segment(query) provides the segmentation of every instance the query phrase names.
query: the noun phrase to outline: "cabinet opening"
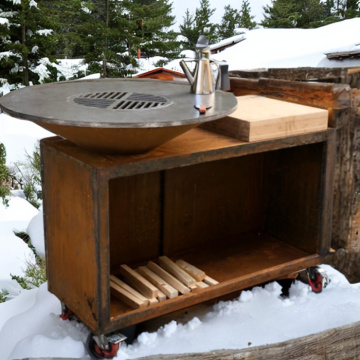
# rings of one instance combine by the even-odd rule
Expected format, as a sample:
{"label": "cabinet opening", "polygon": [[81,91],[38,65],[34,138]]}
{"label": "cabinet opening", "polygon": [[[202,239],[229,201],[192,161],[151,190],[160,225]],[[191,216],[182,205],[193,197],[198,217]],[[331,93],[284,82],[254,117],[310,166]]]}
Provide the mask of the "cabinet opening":
{"label": "cabinet opening", "polygon": [[[134,269],[165,255],[174,261],[182,259],[195,266],[220,283],[230,283],[234,280],[308,256],[319,252],[321,215],[322,209],[322,180],[325,152],[323,143],[318,143],[187,166],[156,172],[115,179],[109,182],[109,217],[110,263],[111,273],[123,280],[119,268],[123,263]],[[112,317],[131,310],[112,296]]]}

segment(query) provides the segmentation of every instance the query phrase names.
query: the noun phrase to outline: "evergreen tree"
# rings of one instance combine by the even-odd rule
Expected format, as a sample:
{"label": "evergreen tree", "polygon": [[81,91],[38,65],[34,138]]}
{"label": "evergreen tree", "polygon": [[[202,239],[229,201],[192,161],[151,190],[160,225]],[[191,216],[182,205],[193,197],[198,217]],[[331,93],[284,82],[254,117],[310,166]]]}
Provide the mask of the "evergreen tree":
{"label": "evergreen tree", "polygon": [[209,0],[200,0],[200,7],[196,8],[195,15],[195,26],[198,31],[199,36],[204,34],[211,44],[217,41],[216,30],[218,25],[211,23],[210,19],[216,10],[215,8],[211,10]]}
{"label": "evergreen tree", "polygon": [[256,26],[256,22],[252,20],[255,18],[251,14],[251,8],[248,0],[244,0],[241,7],[240,11],[236,9],[231,8],[229,4],[224,7],[224,14],[221,23],[218,27],[218,35],[220,39],[228,38],[234,36],[234,32],[236,28],[243,28],[252,29]]}
{"label": "evergreen tree", "polygon": [[302,28],[309,28],[318,27],[344,19],[360,16],[360,4],[359,0],[328,0],[324,1],[318,0],[272,0],[272,5],[264,6],[265,20],[261,23],[264,27],[277,28],[295,27]]}
{"label": "evergreen tree", "polygon": [[38,6],[37,2],[33,0],[4,0],[0,9],[0,18],[7,19],[8,25],[4,35],[0,39],[0,46],[1,52],[8,55],[2,63],[1,72],[1,77],[7,78],[10,84],[22,84],[27,86],[31,82],[38,83],[40,79],[37,68],[39,65],[46,66],[48,71],[55,69],[48,63],[46,64],[41,59],[51,57],[55,50],[56,44],[52,35],[52,30],[47,27],[47,16]]}
{"label": "evergreen tree", "polygon": [[353,18],[359,16],[360,16],[360,1],[358,0],[337,0],[335,4],[334,15],[340,19],[346,19]]}
{"label": "evergreen tree", "polygon": [[264,7],[265,17],[261,24],[265,27],[272,28],[308,28],[317,27],[323,25],[326,18],[326,2],[325,4],[320,0],[272,0],[272,6],[269,5]]}
{"label": "evergreen tree", "polygon": [[82,11],[82,21],[75,31],[85,40],[81,48],[86,49],[85,61],[89,66],[91,72],[100,72],[102,77],[121,77],[133,73],[131,69],[137,65],[136,59],[140,48],[142,54],[148,57],[157,55],[174,58],[178,55],[179,45],[175,43],[176,33],[167,29],[174,23],[174,16],[171,15],[172,5],[166,0],[125,0],[121,1],[99,0],[89,0],[81,1]]}
{"label": "evergreen tree", "polygon": [[88,9],[86,6],[86,2],[82,0],[42,0],[38,1],[39,6],[48,16],[51,29],[54,29],[54,38],[55,36],[57,46],[55,51],[57,56],[74,57],[81,57],[89,51],[86,33],[86,25],[89,20]]}
{"label": "evergreen tree", "polygon": [[179,43],[176,42],[177,34],[169,28],[174,24],[175,16],[171,15],[172,7],[168,0],[135,0],[131,1],[127,0],[122,2],[126,7],[126,17],[128,22],[127,41],[129,53],[135,56],[140,48],[142,56],[148,57],[161,56],[171,58],[177,57],[179,52]]}
{"label": "evergreen tree", "polygon": [[195,49],[195,47],[199,34],[197,30],[194,25],[194,15],[189,13],[191,12],[187,8],[185,15],[184,17],[183,15],[183,23],[179,26],[180,30],[180,34],[186,38],[188,40],[183,43],[186,49]]}
{"label": "evergreen tree", "polygon": [[318,27],[323,25],[323,21],[325,18],[325,11],[324,4],[319,0],[298,0],[298,14],[299,14],[297,18],[296,27],[301,28],[311,28]]}
{"label": "evergreen tree", "polygon": [[218,27],[218,36],[221,40],[222,39],[228,38],[234,36],[234,32],[236,28],[241,27],[240,24],[240,20],[241,16],[238,10],[237,9],[233,9],[230,5],[226,5],[224,8],[224,14],[221,21],[220,25]]}
{"label": "evergreen tree", "polygon": [[5,206],[7,206],[8,200],[7,202],[6,196],[10,195],[11,194],[7,183],[10,181],[10,174],[8,169],[6,166],[6,151],[5,147],[1,142],[0,145],[0,198]]}
{"label": "evergreen tree", "polygon": [[263,7],[264,11],[264,19],[261,23],[261,25],[267,28],[292,28],[296,27],[298,14],[297,0],[272,0],[272,4],[267,6]]}
{"label": "evergreen tree", "polygon": [[210,18],[214,13],[216,9],[211,9],[210,6],[209,0],[200,0],[200,7],[196,8],[195,15],[190,15],[188,8],[187,10],[184,19],[183,23],[180,27],[180,34],[187,38],[187,42],[184,44],[190,49],[195,49],[195,47],[197,40],[200,35],[205,35],[211,44],[217,41],[217,25],[210,22]]}
{"label": "evergreen tree", "polygon": [[253,19],[256,17],[251,15],[251,8],[248,0],[244,0],[242,3],[242,4],[240,12],[240,16],[239,23],[240,27],[241,27],[249,29],[253,29],[256,25],[256,23]]}

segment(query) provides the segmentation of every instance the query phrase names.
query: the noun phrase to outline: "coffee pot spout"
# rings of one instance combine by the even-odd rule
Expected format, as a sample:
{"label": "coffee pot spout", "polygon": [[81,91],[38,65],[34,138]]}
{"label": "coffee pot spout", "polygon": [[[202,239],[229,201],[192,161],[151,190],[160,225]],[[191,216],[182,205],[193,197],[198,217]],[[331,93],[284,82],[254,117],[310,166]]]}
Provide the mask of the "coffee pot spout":
{"label": "coffee pot spout", "polygon": [[194,84],[194,77],[189,68],[184,60],[181,60],[180,63],[180,65],[185,75],[191,86]]}

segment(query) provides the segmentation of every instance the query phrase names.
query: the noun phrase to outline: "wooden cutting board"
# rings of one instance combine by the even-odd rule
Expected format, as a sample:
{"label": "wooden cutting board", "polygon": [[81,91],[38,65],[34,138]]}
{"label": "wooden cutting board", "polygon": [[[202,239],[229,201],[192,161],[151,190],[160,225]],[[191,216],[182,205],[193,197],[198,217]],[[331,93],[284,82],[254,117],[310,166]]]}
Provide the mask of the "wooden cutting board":
{"label": "wooden cutting board", "polygon": [[245,141],[257,141],[289,136],[319,131],[327,129],[328,123],[328,111],[323,109],[281,101],[260,96],[250,95],[237,97],[238,103],[237,110],[229,116],[204,124],[203,127],[213,131]]}

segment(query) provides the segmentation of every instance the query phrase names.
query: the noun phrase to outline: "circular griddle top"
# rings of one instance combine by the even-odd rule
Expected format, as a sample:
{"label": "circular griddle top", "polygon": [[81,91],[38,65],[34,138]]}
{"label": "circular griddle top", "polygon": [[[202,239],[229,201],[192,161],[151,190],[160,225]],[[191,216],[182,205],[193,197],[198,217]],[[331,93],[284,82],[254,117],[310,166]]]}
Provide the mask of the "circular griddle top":
{"label": "circular griddle top", "polygon": [[10,93],[0,99],[0,107],[7,113],[15,117],[33,121],[39,124],[49,124],[79,127],[112,128],[149,128],[190,125],[218,119],[233,112],[237,105],[237,99],[230,93],[216,91],[214,106],[201,115],[195,107],[195,96],[190,92],[190,84],[146,79],[100,79],[98,80],[68,81],[28,87]]}

